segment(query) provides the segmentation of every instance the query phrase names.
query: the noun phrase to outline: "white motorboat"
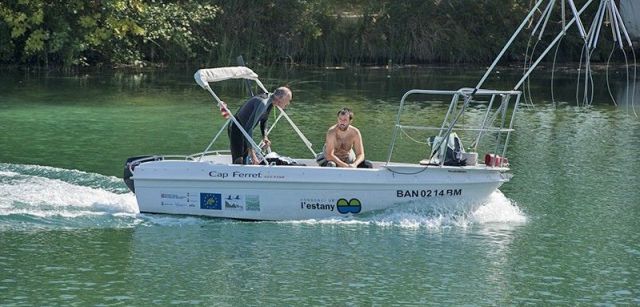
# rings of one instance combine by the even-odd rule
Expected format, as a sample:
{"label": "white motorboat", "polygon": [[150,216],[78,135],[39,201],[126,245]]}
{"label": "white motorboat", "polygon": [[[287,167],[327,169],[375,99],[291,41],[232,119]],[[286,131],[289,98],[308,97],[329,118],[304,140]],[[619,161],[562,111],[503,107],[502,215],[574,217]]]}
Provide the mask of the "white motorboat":
{"label": "white motorboat", "polygon": [[[130,158],[125,168],[125,182],[136,195],[140,212],[195,215],[254,220],[281,220],[330,218],[378,211],[406,203],[425,211],[471,211],[484,204],[491,194],[510,178],[509,169],[504,157],[514,113],[500,112],[509,106],[509,102],[517,105],[521,92],[476,90],[473,102],[468,99],[475,89],[463,89],[456,91],[413,90],[406,93],[401,100],[388,160],[371,162],[372,168],[348,168],[320,167],[314,158],[315,154],[309,142],[282,109],[276,123],[282,116],[288,120],[311,151],[311,158],[289,159],[272,154],[263,155],[258,145],[250,139],[261,160],[268,161],[261,165],[233,165],[228,151],[210,150],[229,122],[236,120],[232,115],[203,152],[187,156],[175,156],[161,155]],[[494,145],[502,151],[488,164],[477,163],[476,153],[465,153],[453,131],[458,118],[464,114],[464,108],[471,103],[480,103],[480,97],[487,97],[483,102],[488,106],[479,127],[455,129],[478,132],[478,141],[484,134],[502,134]],[[441,127],[410,126],[403,124],[403,112],[407,98],[414,95],[451,96],[450,106]],[[425,159],[414,163],[400,163],[391,161],[395,143],[400,131],[430,129],[440,136],[432,139],[434,150],[429,157],[426,148],[419,149],[425,152]],[[228,111],[222,102],[209,86],[209,82],[240,78],[255,81],[263,91],[267,92],[255,73],[245,66],[198,70],[195,75],[196,81],[211,93],[219,105]],[[491,126],[497,114],[501,114],[501,127]],[[501,104],[494,103],[497,97]]]}
{"label": "white motorboat", "polygon": [[[504,91],[481,89],[482,85],[516,37],[534,19],[534,15],[546,0],[538,0],[476,86],[452,91],[410,89],[401,100],[386,161],[374,161],[371,168],[334,168],[317,166],[312,145],[283,110],[279,109],[280,114],[274,125],[283,117],[288,121],[312,153],[307,159],[286,159],[261,152],[261,148],[241,129],[248,141],[257,153],[262,165],[233,165],[228,152],[210,149],[228,124],[237,121],[232,115],[203,152],[187,156],[154,155],[127,159],[123,180],[136,195],[140,212],[195,215],[254,220],[316,219],[365,214],[404,205],[408,205],[422,211],[472,211],[486,202],[490,195],[511,177],[506,155],[509,141],[521,96],[519,89],[534,69],[567,32],[568,27],[576,24],[588,50],[595,48],[605,14],[615,21],[612,28],[614,39],[622,48],[623,37],[631,44],[614,1],[602,0],[590,30],[586,32],[579,17],[594,0],[588,0],[579,10],[572,1],[549,0],[530,35],[541,37],[555,8],[560,7],[562,14],[561,30],[536,60],[527,59],[525,73],[512,90]],[[195,75],[196,82],[213,96],[214,100],[223,111],[230,113],[208,83],[232,79],[244,79],[254,81],[263,92],[268,93],[253,71],[243,66],[198,70]],[[413,102],[416,96],[427,97],[429,103],[448,103],[449,107],[439,127],[408,123],[405,104]],[[429,151],[422,144],[417,150],[424,153],[424,160],[392,162],[400,132],[410,137],[407,131],[433,131]],[[464,147],[456,133],[464,134],[472,145]],[[585,62],[585,80],[590,80],[589,56]],[[587,83],[585,87],[585,98],[591,85]],[[572,19],[564,20],[570,12]],[[478,152],[486,159],[478,159]],[[567,2],[570,9],[564,9]]]}

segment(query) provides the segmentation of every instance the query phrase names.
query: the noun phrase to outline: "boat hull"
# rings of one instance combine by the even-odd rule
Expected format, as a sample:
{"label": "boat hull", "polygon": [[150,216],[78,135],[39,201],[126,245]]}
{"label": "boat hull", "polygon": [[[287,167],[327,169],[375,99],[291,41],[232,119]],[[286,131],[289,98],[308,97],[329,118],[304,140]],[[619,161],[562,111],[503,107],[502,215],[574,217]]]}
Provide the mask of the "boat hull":
{"label": "boat hull", "polygon": [[198,161],[153,161],[143,163],[136,167],[132,178],[140,212],[206,216],[253,220],[285,220],[318,219],[348,216],[383,210],[406,203],[420,211],[471,211],[482,205],[499,186],[510,178],[506,168],[399,165],[366,169],[326,168],[311,166],[261,166],[221,164]]}

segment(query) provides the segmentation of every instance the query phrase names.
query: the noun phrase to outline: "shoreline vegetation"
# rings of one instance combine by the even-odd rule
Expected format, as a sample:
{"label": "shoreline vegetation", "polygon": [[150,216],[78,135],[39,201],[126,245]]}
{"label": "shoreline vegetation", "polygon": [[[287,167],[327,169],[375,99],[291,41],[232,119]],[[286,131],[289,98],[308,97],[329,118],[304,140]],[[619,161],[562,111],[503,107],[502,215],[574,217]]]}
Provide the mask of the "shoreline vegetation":
{"label": "shoreline vegetation", "polygon": [[[489,65],[534,3],[530,0],[457,1],[423,0],[396,1],[390,0],[372,1],[356,0],[345,3],[335,0],[302,1],[290,0],[251,1],[247,0],[189,1],[185,2],[128,0],[78,1],[11,0],[0,2],[0,66],[32,70],[80,70],[84,68],[157,69],[182,65],[204,67],[235,65],[235,56],[242,55],[252,67],[279,65],[309,66],[339,69],[352,67],[393,68],[439,65]],[[538,54],[547,47],[527,35],[521,34],[500,65],[518,67],[533,52]],[[625,65],[625,52],[614,47],[609,27],[605,22],[598,48],[591,56],[593,63],[606,63],[610,61],[615,65]],[[583,42],[573,28],[563,40],[557,52],[556,67],[569,66],[580,61]],[[562,25],[560,10],[548,23],[553,33]],[[554,50],[544,61],[553,62]],[[584,13],[592,16],[597,6]]]}

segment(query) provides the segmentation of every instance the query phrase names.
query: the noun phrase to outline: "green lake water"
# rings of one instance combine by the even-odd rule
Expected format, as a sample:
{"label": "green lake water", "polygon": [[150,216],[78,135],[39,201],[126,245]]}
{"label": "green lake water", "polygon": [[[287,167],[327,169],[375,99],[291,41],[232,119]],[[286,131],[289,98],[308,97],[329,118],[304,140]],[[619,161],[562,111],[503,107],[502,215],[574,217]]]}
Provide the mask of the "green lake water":
{"label": "green lake water", "polygon": [[[485,206],[467,215],[427,213],[400,209],[347,219],[274,222],[254,222],[138,213],[135,197],[121,181],[123,161],[128,157],[146,154],[189,154],[202,151],[224,122],[208,93],[193,82],[194,69],[143,72],[94,72],[70,75],[58,73],[1,71],[0,78],[0,305],[270,305],[551,305],[639,305],[640,297],[640,163],[635,154],[640,147],[640,120],[632,112],[639,109],[627,100],[634,84],[627,84],[624,71],[613,71],[611,89],[617,105],[612,104],[603,72],[595,73],[592,107],[576,108],[576,75],[569,70],[553,75],[554,101],[550,94],[551,74],[545,71],[533,75],[527,100],[535,106],[520,108],[508,152],[513,178],[499,189]],[[335,122],[335,112],[345,105],[355,110],[354,125],[361,129],[368,159],[386,160],[392,129],[401,95],[413,88],[452,90],[475,86],[484,72],[483,68],[448,67],[379,69],[255,69],[268,89],[287,83],[295,96],[287,112],[319,151],[327,128]],[[272,133],[273,149],[284,156],[305,157],[310,153],[284,121]],[[438,126],[447,106],[430,101],[417,101],[409,110],[409,118]],[[241,83],[230,81],[213,87],[234,111],[246,96]],[[396,158],[410,163],[425,157],[428,148],[403,135]],[[518,69],[504,69],[488,81],[486,88],[509,89],[518,79]],[[229,144],[224,136],[216,147],[223,149]],[[416,134],[412,138],[423,141],[428,135]]]}

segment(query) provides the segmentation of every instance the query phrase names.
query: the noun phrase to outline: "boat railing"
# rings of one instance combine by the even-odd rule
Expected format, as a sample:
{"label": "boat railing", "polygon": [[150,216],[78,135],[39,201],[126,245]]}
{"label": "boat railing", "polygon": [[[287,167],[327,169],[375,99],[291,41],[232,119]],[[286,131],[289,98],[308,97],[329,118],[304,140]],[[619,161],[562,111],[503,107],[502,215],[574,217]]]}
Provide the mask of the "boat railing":
{"label": "boat railing", "polygon": [[142,156],[135,158],[130,159],[126,162],[126,166],[133,175],[133,173],[135,168],[142,163],[151,161],[174,160],[194,160],[190,157],[185,155],[145,155],[147,156]]}
{"label": "boat railing", "polygon": [[193,160],[201,160],[203,157],[215,155],[216,156],[226,155],[230,155],[231,154],[230,150],[209,150],[202,152],[193,154],[188,156],[189,157]]}
{"label": "boat railing", "polygon": [[163,161],[167,160],[184,161],[198,161],[207,156],[216,156],[229,155],[231,151],[227,150],[212,150],[210,151],[196,153],[189,155],[153,155],[143,156],[133,160],[127,162],[127,165],[132,174],[135,167],[144,162],[151,161]]}
{"label": "boat railing", "polygon": [[[452,132],[470,132],[476,134],[469,149],[476,152],[484,136],[490,134],[495,136],[495,147],[491,151],[506,158],[507,145],[511,134],[514,130],[513,125],[517,108],[521,95],[520,91],[509,90],[505,91],[484,89],[462,88],[458,90],[431,90],[415,89],[407,91],[401,99],[400,104],[393,131],[386,164],[390,163],[400,132],[407,134],[405,130],[424,130],[433,131],[438,135],[434,140],[428,161],[435,157],[438,164],[444,165],[448,139]],[[451,96],[448,109],[440,126],[426,126],[407,124],[403,124],[403,115],[408,98],[413,95]],[[467,115],[467,111],[470,104],[486,104],[486,109],[475,125],[462,125],[458,122]],[[513,111],[508,112],[511,107]],[[446,100],[437,100],[443,102]]]}

